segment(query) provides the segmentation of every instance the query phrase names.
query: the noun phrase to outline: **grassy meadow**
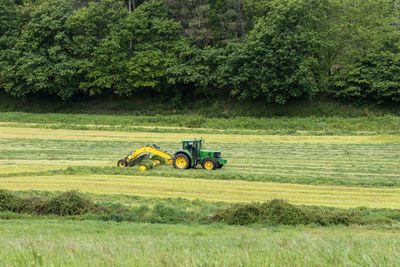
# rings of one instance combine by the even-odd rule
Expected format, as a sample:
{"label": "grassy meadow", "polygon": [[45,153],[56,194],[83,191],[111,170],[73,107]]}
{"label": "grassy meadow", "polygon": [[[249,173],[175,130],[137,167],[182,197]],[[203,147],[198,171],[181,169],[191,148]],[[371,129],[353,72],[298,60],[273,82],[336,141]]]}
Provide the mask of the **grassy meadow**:
{"label": "grassy meadow", "polygon": [[400,260],[398,251],[400,236],[398,229],[377,229],[359,226],[343,227],[284,227],[280,226],[266,227],[238,227],[218,225],[202,226],[170,225],[141,224],[87,221],[56,221],[55,220],[26,220],[0,221],[0,244],[6,244],[0,251],[0,264],[4,266],[14,265],[25,266],[130,266],[257,266],[276,265],[299,266],[335,266],[339,265],[354,266],[396,266]]}
{"label": "grassy meadow", "polygon": [[[137,205],[123,199],[133,197],[154,201],[168,199],[203,201],[212,205],[226,206],[235,203],[264,202],[273,199],[283,199],[293,204],[343,208],[365,207],[370,208],[400,209],[400,116],[342,118],[338,117],[270,118],[211,118],[179,115],[129,116],[59,114],[35,114],[16,112],[2,112],[0,116],[0,188],[20,192],[49,192],[75,189],[98,196],[97,202],[104,198],[124,206]],[[399,261],[397,223],[372,226],[275,226],[261,225],[248,227],[216,225],[167,225],[121,222],[84,221],[36,216],[29,218],[7,215],[0,222],[0,248],[0,265],[91,265],[194,266],[211,265],[226,266],[283,265],[313,266],[330,265],[377,265],[394,266]],[[209,172],[200,168],[180,171],[167,164],[145,172],[138,171],[136,167],[118,168],[115,163],[137,147],[148,144],[156,144],[172,154],[179,148],[181,139],[204,137],[206,147],[221,149],[223,157],[228,159],[228,164],[221,169]]]}

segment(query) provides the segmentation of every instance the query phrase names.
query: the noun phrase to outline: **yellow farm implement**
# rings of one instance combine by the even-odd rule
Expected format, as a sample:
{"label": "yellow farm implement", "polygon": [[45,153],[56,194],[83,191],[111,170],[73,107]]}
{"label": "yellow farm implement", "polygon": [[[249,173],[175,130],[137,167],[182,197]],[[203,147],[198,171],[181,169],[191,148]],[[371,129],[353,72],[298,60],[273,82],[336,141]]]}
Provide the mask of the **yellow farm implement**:
{"label": "yellow farm implement", "polygon": [[[155,166],[160,164],[160,159],[159,157],[163,158],[167,164],[172,164],[173,160],[173,156],[165,151],[161,151],[159,147],[154,144],[152,145],[154,146],[143,146],[128,154],[125,158],[118,161],[117,166],[121,167],[125,167],[132,166],[140,164],[143,160],[148,159],[152,159],[152,165]],[[147,168],[149,167],[144,164],[139,167],[139,170],[144,170],[149,169]],[[153,155],[152,157],[150,156]]]}

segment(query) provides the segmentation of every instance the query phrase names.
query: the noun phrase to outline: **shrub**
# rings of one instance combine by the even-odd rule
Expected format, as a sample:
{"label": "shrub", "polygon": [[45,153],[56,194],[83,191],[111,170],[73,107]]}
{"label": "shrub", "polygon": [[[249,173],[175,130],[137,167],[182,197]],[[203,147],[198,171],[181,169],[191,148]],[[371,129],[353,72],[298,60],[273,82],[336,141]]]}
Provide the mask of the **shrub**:
{"label": "shrub", "polygon": [[188,213],[185,211],[180,209],[167,206],[162,203],[156,203],[154,207],[153,208],[152,213],[150,218],[150,222],[155,223],[181,223],[186,221],[188,217]]}
{"label": "shrub", "polygon": [[339,210],[328,208],[318,207],[296,206],[289,203],[283,200],[275,199],[265,203],[235,204],[227,208],[216,210],[208,219],[209,222],[221,222],[234,225],[247,225],[257,223],[273,223],[286,225],[309,224],[313,223],[325,226],[326,225],[334,225],[341,224],[345,225],[356,224],[363,224],[364,222],[359,211],[353,210]]}
{"label": "shrub", "polygon": [[301,224],[309,224],[312,220],[309,214],[306,209],[302,208],[299,206],[295,206],[283,200],[275,199],[268,202],[264,203],[260,205],[261,213],[261,221],[263,222],[268,221],[280,224],[290,225]]}
{"label": "shrub", "polygon": [[260,217],[261,210],[259,205],[255,203],[250,204],[235,204],[230,207],[225,209],[221,209],[217,210],[211,218],[212,221],[223,222],[228,224],[237,225],[246,225],[255,223],[259,221]]}
{"label": "shrub", "polygon": [[19,213],[25,213],[45,215],[52,214],[63,216],[70,215],[80,215],[91,212],[92,213],[109,213],[110,209],[95,203],[86,197],[81,193],[75,190],[64,192],[49,199],[37,197],[22,198],[9,191],[4,190],[0,190],[0,211],[7,211]]}
{"label": "shrub", "polygon": [[102,213],[108,211],[108,208],[102,207],[86,197],[81,193],[75,190],[71,191],[64,192],[52,198],[48,201],[46,201],[39,212],[41,214],[54,214],[62,216],[69,215],[81,215],[90,212],[98,213]]}
{"label": "shrub", "polygon": [[14,194],[9,191],[4,190],[0,190],[0,211],[6,211],[19,212],[19,211],[21,207],[21,199],[19,198]]}

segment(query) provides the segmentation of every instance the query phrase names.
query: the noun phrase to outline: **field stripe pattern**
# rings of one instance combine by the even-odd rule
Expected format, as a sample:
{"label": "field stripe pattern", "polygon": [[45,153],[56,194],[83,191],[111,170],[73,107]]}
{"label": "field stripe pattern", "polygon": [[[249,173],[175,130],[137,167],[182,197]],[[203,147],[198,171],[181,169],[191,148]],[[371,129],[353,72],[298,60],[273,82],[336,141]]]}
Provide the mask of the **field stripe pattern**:
{"label": "field stripe pattern", "polygon": [[124,194],[145,196],[172,197],[179,197],[191,199],[203,199],[215,201],[237,202],[266,201],[275,198],[285,199],[293,203],[315,205],[324,205],[342,207],[352,207],[359,206],[400,208],[400,188],[364,188],[329,186],[319,186],[277,183],[257,182],[212,180],[158,177],[150,176],[121,176],[113,175],[59,176],[32,176],[5,178],[0,178],[0,187],[12,190],[66,190],[75,189],[85,192],[107,194]]}
{"label": "field stripe pattern", "polygon": [[[132,167],[124,175],[105,173],[60,174],[42,173],[46,171],[64,170],[71,166],[90,166],[94,168],[109,166],[117,171],[115,164],[117,160],[125,156],[130,150],[143,145],[155,143],[171,153],[179,148],[181,139],[200,136],[179,133],[135,132],[7,127],[0,127],[0,188],[15,190],[59,190],[78,189],[82,191],[109,194],[122,194],[165,197],[199,198],[208,200],[233,202],[244,201],[264,201],[274,198],[285,199],[293,203],[347,207],[364,206],[373,207],[400,208],[400,139],[398,135],[380,136],[310,136],[268,135],[212,134],[202,134],[207,146],[220,149],[229,162],[223,169],[211,172],[206,172],[200,169],[180,171],[166,165],[142,174]],[[255,179],[263,182],[250,182]]]}

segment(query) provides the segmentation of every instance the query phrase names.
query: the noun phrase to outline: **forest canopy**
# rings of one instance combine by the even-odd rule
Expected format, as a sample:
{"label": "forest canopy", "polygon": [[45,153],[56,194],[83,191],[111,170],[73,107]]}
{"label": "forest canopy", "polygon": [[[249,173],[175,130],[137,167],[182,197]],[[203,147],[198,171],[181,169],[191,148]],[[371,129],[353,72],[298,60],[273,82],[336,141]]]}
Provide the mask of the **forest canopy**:
{"label": "forest canopy", "polygon": [[178,103],[186,98],[204,96],[232,97],[239,100],[260,99],[266,102],[282,104],[291,99],[315,97],[322,94],[352,101],[371,102],[381,104],[400,101],[400,2],[395,0],[192,0],[185,1],[173,0],[151,1],[125,0],[1,0],[0,8],[0,89],[13,96],[19,97],[33,94],[56,95],[64,99],[80,94],[94,96],[103,94],[132,95],[139,93],[161,94]]}

